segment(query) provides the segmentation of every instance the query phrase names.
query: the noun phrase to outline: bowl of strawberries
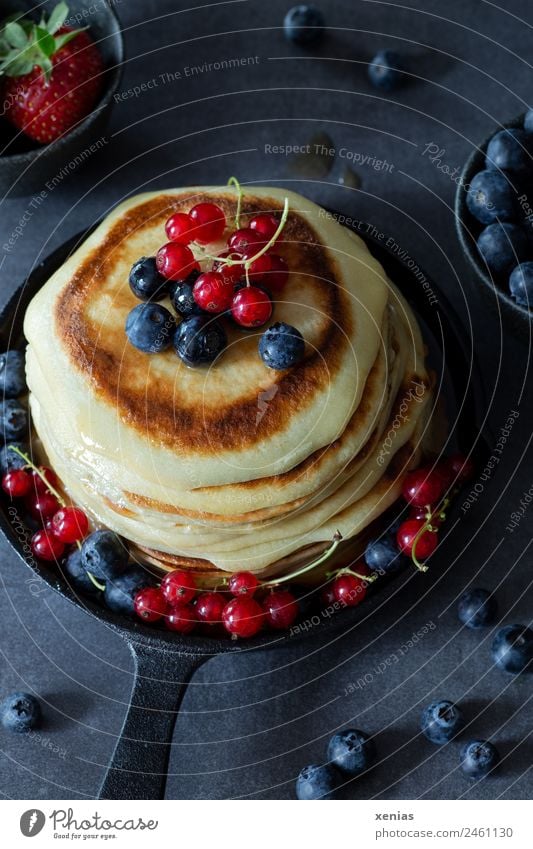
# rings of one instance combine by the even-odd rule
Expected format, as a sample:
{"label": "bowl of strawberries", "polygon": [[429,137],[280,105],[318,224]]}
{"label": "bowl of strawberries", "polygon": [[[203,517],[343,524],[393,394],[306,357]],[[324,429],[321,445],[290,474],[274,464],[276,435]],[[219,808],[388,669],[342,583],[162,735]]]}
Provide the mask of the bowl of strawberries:
{"label": "bowl of strawberries", "polygon": [[100,0],[89,8],[82,0],[57,1],[37,3],[25,0],[9,0],[3,4],[0,26],[0,188],[4,195],[19,196],[42,191],[57,175],[60,180],[107,143],[105,129],[121,77],[123,57],[123,40],[119,21],[108,0]]}

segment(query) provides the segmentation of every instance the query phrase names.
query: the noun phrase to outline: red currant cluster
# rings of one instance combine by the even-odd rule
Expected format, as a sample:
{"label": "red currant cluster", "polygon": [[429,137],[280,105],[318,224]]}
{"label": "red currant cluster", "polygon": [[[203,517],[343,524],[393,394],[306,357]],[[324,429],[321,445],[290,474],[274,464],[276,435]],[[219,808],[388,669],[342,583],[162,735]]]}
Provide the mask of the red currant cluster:
{"label": "red currant cluster", "polygon": [[433,468],[423,467],[408,473],[405,479],[402,491],[402,495],[411,508],[409,518],[400,525],[397,532],[397,543],[401,552],[411,557],[418,568],[425,569],[421,564],[435,551],[438,543],[438,530],[445,518],[445,510],[449,502],[449,493],[453,487],[459,486],[472,477],[474,470],[472,461],[460,454],[456,454],[437,463]]}
{"label": "red currant cluster", "polygon": [[[220,625],[234,637],[252,637],[267,625],[275,630],[289,628],[297,618],[299,610],[298,602],[292,593],[283,589],[273,589],[265,595],[260,602],[253,596],[262,587],[256,576],[249,572],[241,572],[233,574],[223,591],[198,592],[194,577],[186,571],[176,570],[167,574],[159,588],[149,587],[141,589],[135,596],[134,605],[136,614],[147,623],[163,620],[168,629],[181,633],[189,633],[199,625],[212,626]],[[228,594],[232,596],[229,601]]]}
{"label": "red currant cluster", "polygon": [[[193,286],[193,297],[199,308],[207,313],[218,314],[229,311],[238,325],[248,328],[263,326],[272,316],[272,302],[268,292],[262,286],[268,286],[269,291],[280,291],[288,279],[288,267],[284,259],[271,251],[282,228],[279,221],[272,214],[259,214],[252,218],[247,227],[238,227],[227,238],[227,250],[212,259],[212,268],[199,274]],[[156,268],[164,278],[174,281],[184,280],[194,271],[200,271],[200,266],[189,246],[193,242],[204,245],[220,240],[226,228],[226,222],[223,210],[214,203],[200,203],[187,214],[178,211],[167,220],[165,228],[169,242],[161,247],[156,254]]]}
{"label": "red currant cluster", "polygon": [[87,535],[89,525],[87,516],[80,508],[67,505],[56,490],[57,477],[51,468],[43,467],[33,467],[29,463],[27,468],[17,468],[6,472],[2,478],[2,488],[10,497],[24,500],[24,504],[32,518],[41,523],[42,528],[34,533],[31,540],[31,550],[35,557],[46,561],[53,561],[62,556],[67,545],[79,542]]}

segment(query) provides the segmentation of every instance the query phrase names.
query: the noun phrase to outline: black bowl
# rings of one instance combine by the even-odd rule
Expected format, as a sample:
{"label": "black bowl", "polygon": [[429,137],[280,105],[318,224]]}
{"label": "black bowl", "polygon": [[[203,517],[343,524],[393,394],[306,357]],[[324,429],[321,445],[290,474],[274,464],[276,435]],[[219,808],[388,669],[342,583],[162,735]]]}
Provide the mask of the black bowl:
{"label": "black bowl", "polygon": [[470,212],[466,203],[468,188],[475,174],[484,169],[485,155],[488,144],[495,133],[502,129],[523,128],[524,114],[512,120],[498,127],[471,153],[462,171],[455,198],[455,220],[458,237],[472,273],[475,282],[492,311],[505,321],[513,332],[525,340],[530,340],[532,329],[531,322],[533,315],[529,309],[520,305],[512,298],[507,287],[507,281],[499,279],[491,274],[477,248],[476,240],[484,226]]}
{"label": "black bowl", "polygon": [[[166,774],[176,713],[190,677],[203,662],[223,652],[241,653],[263,649],[281,649],[300,641],[320,640],[325,643],[334,641],[362,626],[367,618],[378,613],[382,605],[392,603],[403,582],[416,581],[419,574],[411,567],[389,576],[382,576],[371,588],[363,604],[340,611],[333,615],[304,615],[304,625],[282,632],[264,632],[251,639],[235,641],[219,635],[180,635],[116,613],[88,597],[79,595],[55,565],[35,561],[28,550],[28,535],[20,521],[16,504],[11,504],[5,497],[0,500],[0,532],[14,553],[32,572],[33,580],[48,586],[82,610],[96,618],[124,639],[132,651],[134,662],[133,690],[126,718],[100,792],[100,798],[153,799],[163,797]],[[481,428],[486,409],[477,365],[467,344],[460,320],[445,297],[416,265],[416,274],[409,256],[403,257],[385,247],[386,240],[371,235],[376,229],[350,219],[350,225],[360,235],[411,304],[423,326],[436,378],[436,397],[445,396],[450,424],[450,450],[461,449],[464,453],[477,456],[477,464],[481,469],[488,451]],[[0,311],[0,349],[23,345],[23,318],[29,302],[40,288],[89,234],[85,233],[69,240],[35,268]],[[435,559],[426,579],[439,572]],[[428,299],[428,284],[436,299]]]}
{"label": "black bowl", "polygon": [[[23,196],[46,190],[47,183],[52,182],[56,176],[61,180],[76,169],[80,164],[106,144],[104,132],[114,101],[114,95],[121,80],[123,56],[123,41],[120,23],[114,11],[106,0],[101,0],[89,6],[84,0],[69,0],[69,26],[86,27],[97,43],[106,67],[103,92],[93,112],[63,137],[48,145],[38,145],[15,130],[4,118],[0,118],[0,190],[4,196]],[[14,13],[30,14],[34,10],[50,12],[57,4],[58,0],[46,0],[40,4],[26,0],[9,0],[2,4],[2,18]]]}

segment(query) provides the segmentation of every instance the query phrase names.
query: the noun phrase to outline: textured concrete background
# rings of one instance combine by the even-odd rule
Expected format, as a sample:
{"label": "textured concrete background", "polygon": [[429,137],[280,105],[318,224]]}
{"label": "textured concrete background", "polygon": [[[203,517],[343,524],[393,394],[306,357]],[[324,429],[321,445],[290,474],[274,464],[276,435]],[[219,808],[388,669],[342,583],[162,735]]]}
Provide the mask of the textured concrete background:
{"label": "textured concrete background", "polygon": [[[330,29],[319,50],[307,55],[285,43],[280,27],[289,2],[227,2],[208,7],[169,0],[115,4],[123,22],[127,55],[122,98],[116,105],[104,149],[37,205],[30,198],[1,201],[0,246],[24,217],[24,232],[10,251],[1,250],[1,303],[38,261],[66,238],[92,225],[121,199],[139,191],[177,185],[219,183],[236,173],[242,182],[282,183],[344,213],[373,222],[413,255],[454,302],[481,365],[494,443],[511,410],[518,413],[499,466],[476,504],[445,541],[437,569],[428,577],[412,576],[380,612],[331,644],[212,659],[198,672],[188,690],[176,727],[168,795],[172,798],[293,798],[293,780],[303,764],[322,761],[327,738],[338,728],[353,724],[376,735],[380,758],[371,774],[345,789],[348,798],[526,798],[531,791],[532,742],[531,675],[514,680],[490,668],[490,633],[466,633],[455,619],[455,599],[470,582],[496,589],[504,621],[531,621],[531,517],[528,511],[513,533],[505,528],[530,485],[531,389],[528,384],[529,352],[482,304],[470,280],[455,237],[452,207],[458,170],[475,145],[498,124],[525,110],[530,92],[533,12],[527,0],[512,0],[500,5],[482,0],[378,2],[374,0],[321,2]],[[123,718],[131,686],[131,659],[120,639],[48,590],[36,595],[30,574],[2,547],[0,577],[0,691],[31,688],[44,700],[47,720],[40,737],[16,738],[0,732],[0,791],[8,798],[81,798],[94,796]],[[458,743],[439,750],[418,736],[419,709],[435,695],[460,701],[470,723],[467,735],[494,738],[505,758],[499,777],[470,785],[458,770]],[[338,156],[326,177],[295,176],[286,157],[268,152],[268,145],[305,144],[319,130],[357,157],[360,190],[339,184],[347,160]],[[384,45],[406,51],[413,78],[389,100],[369,85],[364,64]],[[191,72],[191,67],[233,58],[249,58],[249,64],[234,69]],[[400,648],[418,632],[422,633],[406,651]],[[134,97],[128,90],[144,84],[145,91]],[[376,168],[369,158],[387,162]]]}

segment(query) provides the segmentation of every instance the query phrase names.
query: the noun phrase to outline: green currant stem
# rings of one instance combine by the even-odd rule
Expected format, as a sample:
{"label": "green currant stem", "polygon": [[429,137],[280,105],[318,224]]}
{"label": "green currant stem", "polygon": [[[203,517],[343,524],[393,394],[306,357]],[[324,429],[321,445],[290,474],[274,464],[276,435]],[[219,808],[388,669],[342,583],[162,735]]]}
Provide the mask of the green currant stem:
{"label": "green currant stem", "polygon": [[242,189],[240,184],[236,177],[231,176],[228,181],[228,186],[235,186],[237,190],[238,195],[237,200],[237,205],[235,217],[235,223],[236,229],[240,229],[240,219],[242,199]]}
{"label": "green currant stem", "polygon": [[261,587],[272,587],[284,582],[290,581],[309,571],[329,559],[336,549],[343,538],[341,532],[337,531],[334,535],[331,543],[324,553],[312,562],[289,574],[282,577],[270,580],[271,581],[261,582]]}
{"label": "green currant stem", "polygon": [[360,580],[365,582],[369,584],[377,580],[378,576],[377,574],[369,575],[363,575],[348,567],[335,571],[326,573],[326,577],[330,578],[335,577],[346,574],[355,576]]}
{"label": "green currant stem", "polygon": [[97,581],[97,580],[91,572],[87,571],[86,573],[88,577],[93,584],[98,590],[103,591],[105,590],[105,584],[103,584]]}
{"label": "green currant stem", "polygon": [[13,445],[7,446],[20,456],[25,462],[28,467],[32,469],[43,482],[50,493],[54,495],[61,507],[66,507],[66,503],[62,497],[58,492],[48,481],[45,476],[41,471],[31,460],[28,456],[17,447]]}
{"label": "green currant stem", "polygon": [[446,515],[445,511],[450,501],[449,497],[445,497],[437,506],[436,510],[431,513],[429,504],[427,507],[428,512],[426,517],[426,521],[418,531],[414,539],[411,554],[412,559],[414,564],[419,571],[427,572],[429,567],[419,561],[416,555],[416,546],[420,538],[426,531],[431,532],[435,532],[438,530],[432,526],[431,521],[435,515],[442,520],[444,520]]}

